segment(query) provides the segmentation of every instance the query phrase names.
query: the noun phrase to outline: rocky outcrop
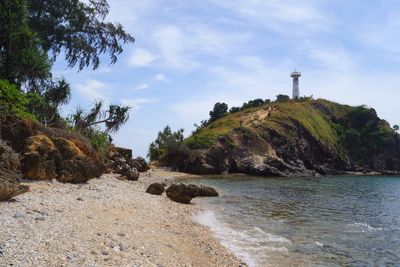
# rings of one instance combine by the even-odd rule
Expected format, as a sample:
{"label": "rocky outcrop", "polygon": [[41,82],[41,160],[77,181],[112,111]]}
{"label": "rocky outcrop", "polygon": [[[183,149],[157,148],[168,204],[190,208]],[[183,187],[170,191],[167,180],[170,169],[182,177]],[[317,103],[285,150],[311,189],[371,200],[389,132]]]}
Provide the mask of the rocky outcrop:
{"label": "rocky outcrop", "polygon": [[146,189],[146,193],[152,194],[155,195],[162,195],[165,191],[165,185],[160,183],[153,183]]}
{"label": "rocky outcrop", "polygon": [[62,182],[81,183],[93,178],[98,177],[106,171],[105,167],[99,154],[91,148],[88,141],[78,134],[64,130],[50,128],[29,120],[8,116],[1,119],[0,128],[2,136],[21,156],[21,171],[24,178],[35,180],[46,180],[57,179]]}
{"label": "rocky outcrop", "polygon": [[167,197],[176,202],[184,204],[190,204],[191,200],[196,197],[199,196],[199,189],[195,186],[187,185],[180,183],[178,184],[173,184],[171,185],[167,188],[166,193]]}
{"label": "rocky outcrop", "polygon": [[85,155],[73,141],[62,137],[53,137],[52,139],[45,135],[41,134],[27,138],[26,143],[25,152],[22,156],[21,169],[24,178],[35,180],[47,180],[56,179],[62,182],[81,183],[87,182],[89,179],[100,176],[104,172],[104,168],[100,160],[95,160]]}
{"label": "rocky outcrop", "polygon": [[281,103],[274,103],[253,109],[231,114],[202,128],[186,141],[189,147],[185,156],[177,165],[180,171],[198,174],[214,174],[241,173],[264,176],[311,176],[344,174],[348,171],[390,173],[398,173],[400,169],[400,136],[390,126],[386,121],[380,119],[374,110],[365,106],[353,107],[342,105],[325,100],[306,100]]}
{"label": "rocky outcrop", "polygon": [[20,175],[19,171],[20,167],[20,158],[18,154],[9,146],[3,141],[0,141],[0,201],[6,201],[11,199],[14,197],[29,191],[29,186],[22,185],[18,182]]}

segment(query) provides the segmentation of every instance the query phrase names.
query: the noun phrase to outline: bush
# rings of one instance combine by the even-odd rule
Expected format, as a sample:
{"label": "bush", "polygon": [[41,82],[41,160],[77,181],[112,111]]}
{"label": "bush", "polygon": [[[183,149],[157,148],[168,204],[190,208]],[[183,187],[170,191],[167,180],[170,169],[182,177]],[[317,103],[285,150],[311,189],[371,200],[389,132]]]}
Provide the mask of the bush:
{"label": "bush", "polygon": [[28,97],[16,86],[10,83],[6,80],[0,80],[0,104],[1,112],[3,113],[15,115],[21,118],[25,118],[27,117],[31,118],[35,118],[35,116],[27,111],[27,105],[29,101]]}
{"label": "bush", "polygon": [[179,168],[179,167],[187,157],[189,153],[189,149],[184,142],[183,129],[173,132],[169,126],[166,126],[163,131],[159,132],[156,140],[150,144],[148,155],[151,161],[157,161],[162,164],[168,166],[175,168]]}
{"label": "bush", "polygon": [[105,132],[101,131],[90,128],[84,131],[80,131],[80,133],[90,140],[90,144],[95,151],[99,153],[102,157],[104,159],[108,151],[108,147],[110,143],[109,135]]}

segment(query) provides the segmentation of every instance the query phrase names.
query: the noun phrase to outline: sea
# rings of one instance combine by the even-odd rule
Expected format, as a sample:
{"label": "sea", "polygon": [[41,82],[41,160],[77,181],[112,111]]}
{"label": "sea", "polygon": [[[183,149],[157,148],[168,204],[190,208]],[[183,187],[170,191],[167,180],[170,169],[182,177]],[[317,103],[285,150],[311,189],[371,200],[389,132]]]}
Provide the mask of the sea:
{"label": "sea", "polygon": [[205,211],[195,216],[194,220],[208,227],[226,248],[230,250],[250,266],[286,266],[400,266],[400,177],[374,176],[347,176],[299,178],[266,178],[242,176],[220,176],[201,179],[190,179],[184,182],[212,186],[220,192],[220,198],[196,198],[194,202],[203,206]]}

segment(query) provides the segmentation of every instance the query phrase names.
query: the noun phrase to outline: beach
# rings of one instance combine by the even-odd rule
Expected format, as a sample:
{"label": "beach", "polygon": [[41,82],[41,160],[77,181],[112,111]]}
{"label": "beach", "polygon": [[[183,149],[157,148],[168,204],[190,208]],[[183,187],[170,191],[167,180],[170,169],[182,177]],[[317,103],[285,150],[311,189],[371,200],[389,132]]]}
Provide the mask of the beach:
{"label": "beach", "polygon": [[171,201],[164,195],[156,196],[145,193],[147,186],[154,182],[172,183],[174,179],[185,175],[160,169],[154,169],[142,174],[138,181],[119,180],[116,174],[106,174],[97,179],[92,179],[86,184],[69,184],[52,181],[25,182],[31,187],[31,192],[18,196],[13,201],[0,203],[0,266],[161,266],[246,266],[234,256],[213,237],[209,229],[193,221],[191,218],[203,210],[198,204],[184,205]]}

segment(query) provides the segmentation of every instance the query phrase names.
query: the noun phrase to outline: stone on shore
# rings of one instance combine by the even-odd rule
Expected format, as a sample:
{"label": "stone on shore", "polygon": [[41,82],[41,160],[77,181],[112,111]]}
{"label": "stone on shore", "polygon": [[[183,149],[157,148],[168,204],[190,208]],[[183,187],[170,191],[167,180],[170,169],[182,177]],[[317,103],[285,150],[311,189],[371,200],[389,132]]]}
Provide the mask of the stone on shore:
{"label": "stone on shore", "polygon": [[190,201],[194,198],[198,196],[199,196],[199,191],[198,187],[191,185],[180,184],[182,183],[178,184],[174,184],[168,187],[166,191],[167,197],[176,202],[184,204],[190,204]]}
{"label": "stone on shore", "polygon": [[17,182],[2,178],[0,178],[0,201],[6,201],[11,199],[14,197],[29,191],[29,187],[25,185],[22,185]]}
{"label": "stone on shore", "polygon": [[219,195],[219,193],[214,188],[207,186],[200,185],[198,188],[199,188],[199,197],[218,197]]}
{"label": "stone on shore", "polygon": [[151,184],[146,190],[146,194],[147,193],[155,195],[162,195],[165,191],[164,185],[160,183],[155,183]]}

